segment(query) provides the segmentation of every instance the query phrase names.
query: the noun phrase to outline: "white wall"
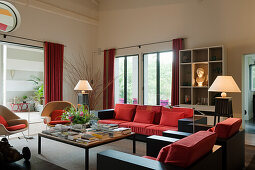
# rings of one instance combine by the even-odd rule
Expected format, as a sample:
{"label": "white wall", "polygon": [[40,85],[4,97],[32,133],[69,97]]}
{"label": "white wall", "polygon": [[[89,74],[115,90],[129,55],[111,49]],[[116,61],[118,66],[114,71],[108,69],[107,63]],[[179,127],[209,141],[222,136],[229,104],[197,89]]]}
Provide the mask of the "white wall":
{"label": "white wall", "polygon": [[[255,52],[255,10],[254,12],[255,1],[251,0],[165,0],[157,1],[159,0],[102,0],[100,5],[98,35],[98,47],[102,49],[115,48],[132,45],[138,45],[142,43],[156,42],[181,37],[185,38],[185,48],[203,47],[222,44],[226,47],[228,55],[228,67],[227,74],[232,75],[241,89],[242,81],[242,58],[244,54]],[[240,117],[242,110],[242,106],[241,93],[237,94],[230,94],[233,98],[233,107],[235,116]],[[97,56],[97,64],[103,69],[103,55]],[[135,48],[126,53],[139,53],[143,48],[139,49]],[[158,51],[162,47],[167,44],[159,44]],[[124,53],[120,49],[117,53]]]}
{"label": "white wall", "polygon": [[[84,57],[91,59],[92,54],[92,50],[95,49],[96,43],[96,38],[97,28],[96,24],[97,20],[95,15],[97,14],[97,10],[93,9],[86,14],[79,14],[72,12],[76,10],[74,6],[70,6],[71,10],[72,11],[65,11],[70,7],[68,6],[65,7],[65,10],[61,9],[65,3],[61,4],[59,7],[55,5],[50,5],[46,3],[41,3],[41,0],[32,0],[28,1],[24,0],[12,0],[11,4],[14,4],[19,11],[21,15],[22,22],[19,28],[15,32],[9,33],[12,35],[21,36],[34,39],[53,42],[63,44],[67,47],[64,48],[64,58],[77,58],[80,53],[84,53]],[[77,98],[73,90],[74,87],[69,86],[64,80],[64,100],[67,100],[71,102],[76,103]],[[15,38],[11,38],[7,36],[7,38],[0,37],[0,40],[19,42],[39,46],[43,46],[43,44],[29,41],[25,41]],[[64,73],[65,76],[65,70]]]}

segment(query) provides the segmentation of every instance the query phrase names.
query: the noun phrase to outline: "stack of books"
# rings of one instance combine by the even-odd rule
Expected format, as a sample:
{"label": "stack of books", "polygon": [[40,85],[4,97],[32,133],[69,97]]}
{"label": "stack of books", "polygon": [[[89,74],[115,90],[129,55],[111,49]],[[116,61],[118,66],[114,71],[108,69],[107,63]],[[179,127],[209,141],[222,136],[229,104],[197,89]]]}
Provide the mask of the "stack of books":
{"label": "stack of books", "polygon": [[109,133],[101,132],[93,132],[90,134],[101,140],[104,140],[109,138]]}

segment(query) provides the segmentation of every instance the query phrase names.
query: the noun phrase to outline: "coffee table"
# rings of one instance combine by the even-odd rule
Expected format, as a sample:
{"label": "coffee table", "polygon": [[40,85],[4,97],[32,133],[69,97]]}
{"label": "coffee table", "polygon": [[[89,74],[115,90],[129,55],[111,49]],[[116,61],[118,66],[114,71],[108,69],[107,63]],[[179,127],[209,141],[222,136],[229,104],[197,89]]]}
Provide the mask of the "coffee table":
{"label": "coffee table", "polygon": [[135,133],[132,132],[132,133],[124,135],[123,135],[116,137],[108,138],[104,140],[97,141],[89,144],[86,144],[80,143],[66,139],[59,137],[53,136],[48,134],[40,133],[38,135],[38,154],[41,154],[41,137],[49,139],[63,143],[71,145],[85,149],[85,170],[89,170],[89,149],[92,148],[103,145],[120,140],[124,139],[129,138],[131,137],[133,141],[133,153],[136,153],[136,146]]}

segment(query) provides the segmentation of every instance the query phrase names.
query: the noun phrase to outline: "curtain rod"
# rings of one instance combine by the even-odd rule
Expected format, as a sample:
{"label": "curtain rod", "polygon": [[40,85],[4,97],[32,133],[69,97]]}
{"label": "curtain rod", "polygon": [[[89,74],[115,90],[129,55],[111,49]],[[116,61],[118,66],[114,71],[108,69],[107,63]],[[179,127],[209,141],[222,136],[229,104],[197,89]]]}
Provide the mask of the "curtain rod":
{"label": "curtain rod", "polygon": [[[171,40],[160,41],[158,42],[146,43],[138,45],[135,45],[123,47],[116,48],[116,50],[118,50],[132,48],[136,47],[141,48],[143,46],[151,45],[155,44],[159,44],[169,42],[171,42],[175,39],[171,39]],[[99,52],[104,52],[104,50],[100,50],[102,51],[96,51]],[[180,38],[183,39],[187,39],[185,38]]]}
{"label": "curtain rod", "polygon": [[[7,36],[15,38],[22,39],[26,40],[31,41],[42,43],[44,43],[44,41],[33,39],[19,36],[4,34],[0,33],[0,35],[2,35],[5,39]],[[64,47],[66,47],[65,44]]]}

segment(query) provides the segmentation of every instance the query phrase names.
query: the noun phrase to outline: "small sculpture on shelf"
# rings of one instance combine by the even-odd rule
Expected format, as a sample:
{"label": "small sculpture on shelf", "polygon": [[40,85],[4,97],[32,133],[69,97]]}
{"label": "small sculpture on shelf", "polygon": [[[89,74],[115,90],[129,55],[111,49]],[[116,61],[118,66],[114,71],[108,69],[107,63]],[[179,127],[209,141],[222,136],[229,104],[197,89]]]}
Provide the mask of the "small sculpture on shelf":
{"label": "small sculpture on shelf", "polygon": [[198,68],[197,70],[197,74],[196,81],[199,87],[202,87],[205,80],[204,72],[205,74],[205,72],[203,68]]}

